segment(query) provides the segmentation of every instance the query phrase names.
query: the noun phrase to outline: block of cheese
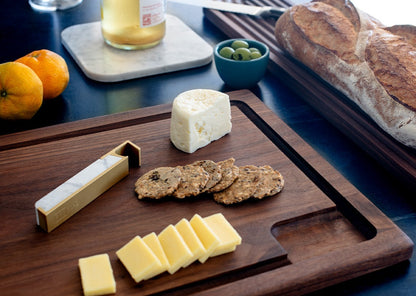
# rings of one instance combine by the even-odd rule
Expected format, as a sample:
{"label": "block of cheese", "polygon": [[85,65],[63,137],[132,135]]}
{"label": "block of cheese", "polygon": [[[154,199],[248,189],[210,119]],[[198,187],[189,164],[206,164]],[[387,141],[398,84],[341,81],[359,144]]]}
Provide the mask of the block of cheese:
{"label": "block of cheese", "polygon": [[232,127],[231,118],[231,112],[229,96],[222,92],[206,89],[194,89],[179,94],[173,101],[170,130],[170,138],[175,147],[182,151],[189,153],[193,153],[198,149],[207,145],[213,141],[218,139],[230,132]]}
{"label": "block of cheese", "polygon": [[143,237],[143,240],[153,252],[159,260],[161,264],[160,268],[159,269],[155,269],[153,273],[148,274],[144,279],[144,280],[149,279],[166,271],[169,267],[169,263],[158,238],[156,234],[153,232]]}
{"label": "block of cheese", "polygon": [[205,248],[193,229],[190,223],[187,219],[183,218],[175,225],[175,227],[178,231],[184,240],[191,252],[192,252],[193,256],[186,265],[182,267],[186,267],[204,255],[206,252]]}
{"label": "block of cheese", "polygon": [[202,243],[206,251],[199,259],[200,262],[203,263],[210,257],[220,243],[220,239],[211,229],[205,221],[199,214],[195,214],[190,221],[190,223],[195,232]]}
{"label": "block of cheese", "polygon": [[204,218],[206,223],[213,231],[217,235],[220,240],[220,243],[211,255],[211,257],[216,256],[230,252],[234,251],[237,245],[240,245],[242,240],[241,237],[235,229],[221,213],[218,213]]}
{"label": "block of cheese", "polygon": [[161,264],[158,258],[140,236],[136,236],[129,242],[117,251],[116,250],[116,254],[127,270],[136,283],[140,282],[157,271],[161,269]]}
{"label": "block of cheese", "polygon": [[82,285],[85,296],[89,296],[102,295],[112,294],[116,292],[116,285],[111,265],[108,254],[100,254],[96,255],[79,259],[79,266],[81,278]]}
{"label": "block of cheese", "polygon": [[168,225],[158,236],[158,238],[169,262],[168,272],[171,274],[175,273],[178,270],[183,266],[189,263],[193,256],[192,252],[191,252],[183,239],[179,233],[173,225]]}

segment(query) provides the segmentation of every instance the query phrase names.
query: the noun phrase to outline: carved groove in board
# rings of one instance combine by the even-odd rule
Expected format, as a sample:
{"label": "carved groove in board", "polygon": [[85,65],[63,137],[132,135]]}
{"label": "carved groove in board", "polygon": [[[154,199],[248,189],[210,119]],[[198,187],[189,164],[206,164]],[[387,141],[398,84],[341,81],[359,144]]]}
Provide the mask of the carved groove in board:
{"label": "carved groove in board", "polygon": [[272,142],[319,188],[338,206],[340,212],[353,223],[356,228],[368,239],[373,238],[377,232],[374,226],[355,208],[321,175],[300,155],[277,133],[257,114],[245,103],[240,101],[231,101],[231,104],[238,107]]}

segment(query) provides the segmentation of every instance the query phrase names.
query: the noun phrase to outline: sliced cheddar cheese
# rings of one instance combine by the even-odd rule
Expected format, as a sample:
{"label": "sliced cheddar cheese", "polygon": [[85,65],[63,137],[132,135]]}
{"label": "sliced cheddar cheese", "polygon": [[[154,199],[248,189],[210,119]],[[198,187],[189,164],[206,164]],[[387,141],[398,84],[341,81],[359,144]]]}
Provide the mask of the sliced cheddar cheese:
{"label": "sliced cheddar cheese", "polygon": [[195,232],[202,243],[205,249],[205,253],[198,260],[203,264],[212,254],[220,243],[220,239],[219,238],[208,225],[203,218],[199,214],[195,214],[190,221],[190,223]]}
{"label": "sliced cheddar cheese", "polygon": [[161,264],[161,266],[159,269],[155,269],[153,273],[148,274],[144,279],[149,279],[166,271],[169,267],[169,263],[165,253],[164,252],[157,235],[153,232],[143,237],[143,240],[153,252],[159,260]]}
{"label": "sliced cheddar cheese", "polygon": [[116,252],[116,254],[127,270],[136,283],[140,282],[161,269],[161,263],[158,258],[140,236],[136,236],[129,242]]}
{"label": "sliced cheddar cheese", "polygon": [[116,292],[116,285],[111,265],[108,254],[101,254],[79,259],[79,266],[81,278],[82,285],[85,296],[91,296],[112,294]]}
{"label": "sliced cheddar cheese", "polygon": [[176,229],[173,225],[169,225],[157,236],[169,262],[168,272],[171,274],[175,273],[178,270],[183,266],[189,263],[193,256],[192,252],[189,249],[184,240]]}
{"label": "sliced cheddar cheese", "polygon": [[204,218],[204,220],[211,230],[216,234],[220,241],[219,245],[216,248],[210,256],[212,257],[224,254],[235,250],[237,245],[240,245],[242,240],[240,235],[238,233],[228,221],[221,213],[218,213]]}
{"label": "sliced cheddar cheese", "polygon": [[186,267],[192,263],[197,260],[206,253],[206,252],[205,248],[193,229],[190,223],[187,219],[183,218],[175,225],[175,227],[178,231],[184,240],[193,255],[192,258],[182,267]]}

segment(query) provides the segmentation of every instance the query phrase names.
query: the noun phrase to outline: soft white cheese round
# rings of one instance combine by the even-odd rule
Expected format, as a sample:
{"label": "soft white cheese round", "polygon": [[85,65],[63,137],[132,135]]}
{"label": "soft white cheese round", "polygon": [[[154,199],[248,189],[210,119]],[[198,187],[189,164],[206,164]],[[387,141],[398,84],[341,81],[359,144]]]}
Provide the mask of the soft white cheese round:
{"label": "soft white cheese round", "polygon": [[231,112],[229,96],[222,92],[206,89],[194,89],[182,93],[177,96],[173,103],[170,130],[170,138],[175,147],[182,151],[189,153],[193,153],[198,149],[207,145],[213,141],[218,139],[230,132],[232,127],[231,120]]}

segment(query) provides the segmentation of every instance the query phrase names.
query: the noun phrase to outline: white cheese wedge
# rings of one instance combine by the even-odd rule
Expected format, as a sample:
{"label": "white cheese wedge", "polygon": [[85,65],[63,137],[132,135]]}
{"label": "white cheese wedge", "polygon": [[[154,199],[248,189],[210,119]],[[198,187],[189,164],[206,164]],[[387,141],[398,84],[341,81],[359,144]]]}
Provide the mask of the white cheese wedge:
{"label": "white cheese wedge", "polygon": [[170,130],[170,138],[175,147],[182,151],[189,153],[193,153],[198,149],[205,146],[231,132],[232,127],[231,118],[231,112],[229,96],[222,92],[206,89],[194,89],[182,93],[177,96],[173,103]]}
{"label": "white cheese wedge", "polygon": [[91,296],[112,294],[116,292],[116,285],[111,265],[108,254],[101,254],[79,259],[79,266],[81,278],[82,285],[85,296]]}
{"label": "white cheese wedge", "polygon": [[144,280],[149,279],[166,271],[169,267],[169,263],[165,253],[156,234],[153,232],[143,237],[143,240],[158,258],[161,264],[160,268],[153,271],[153,273],[149,273],[144,279]]}
{"label": "white cheese wedge", "polygon": [[175,227],[178,231],[184,240],[191,252],[192,252],[193,256],[183,267],[185,268],[186,267],[198,259],[206,253],[206,252],[205,248],[193,229],[190,223],[187,219],[183,218],[175,225]]}
{"label": "white cheese wedge", "polygon": [[116,252],[117,256],[123,264],[131,276],[135,281],[137,283],[143,280],[153,274],[157,271],[161,269],[161,264],[158,258],[144,241],[141,237],[137,236],[129,242]]}
{"label": "white cheese wedge", "polygon": [[179,233],[173,225],[169,225],[157,236],[167,257],[169,262],[168,272],[171,274],[175,273],[178,270],[183,266],[189,263],[193,256],[192,252],[191,252],[183,239]]}
{"label": "white cheese wedge", "polygon": [[203,263],[210,257],[220,243],[220,239],[219,238],[208,225],[203,218],[199,214],[195,214],[190,221],[192,227],[205,248],[205,252],[198,260]]}
{"label": "white cheese wedge", "polygon": [[204,218],[204,220],[208,226],[209,226],[218,237],[220,239],[220,243],[214,251],[210,256],[212,257],[224,254],[235,250],[237,245],[240,245],[242,240],[241,237],[235,229],[221,213],[218,213]]}

